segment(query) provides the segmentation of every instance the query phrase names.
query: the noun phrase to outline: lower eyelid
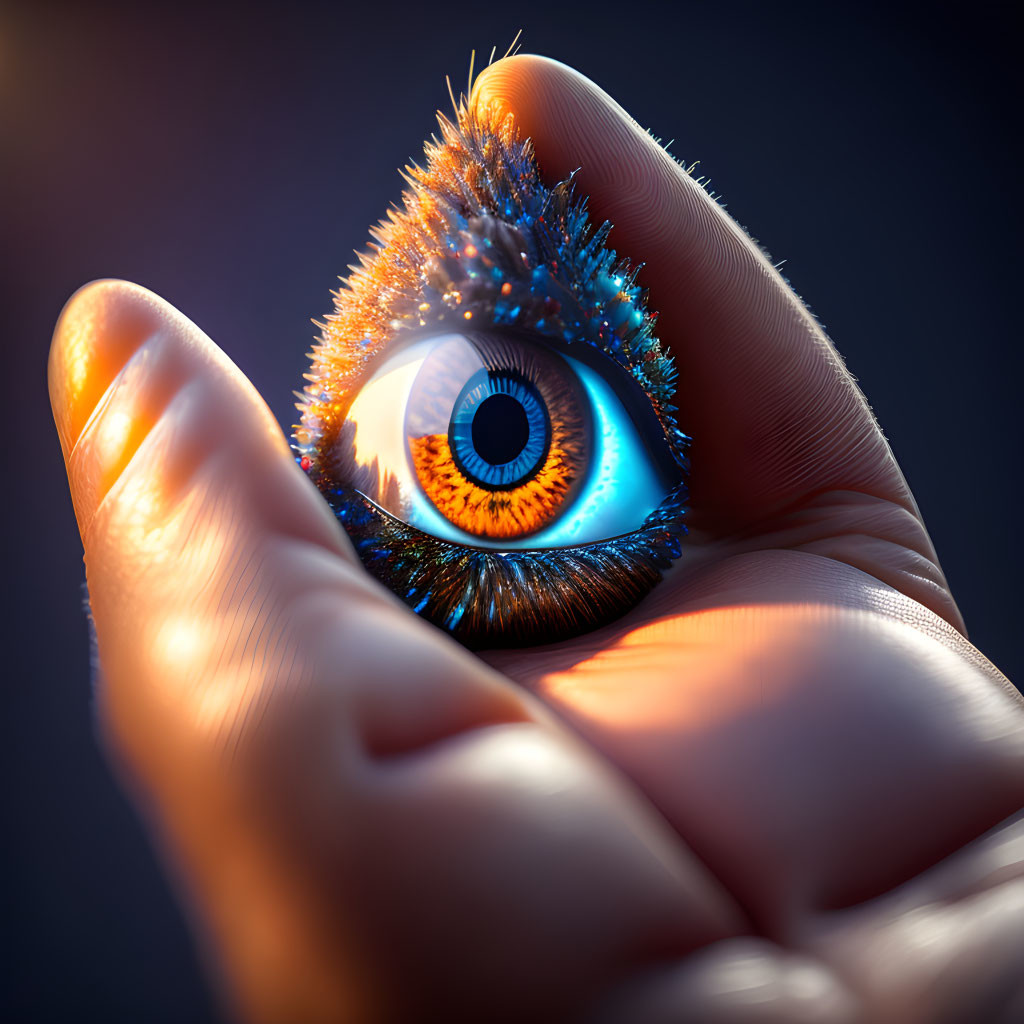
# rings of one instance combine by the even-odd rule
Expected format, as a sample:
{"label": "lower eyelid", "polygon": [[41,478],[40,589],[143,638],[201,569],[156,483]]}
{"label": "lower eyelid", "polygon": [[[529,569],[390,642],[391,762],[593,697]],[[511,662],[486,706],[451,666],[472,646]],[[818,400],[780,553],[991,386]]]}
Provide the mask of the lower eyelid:
{"label": "lower eyelid", "polygon": [[387,585],[415,611],[472,649],[529,646],[566,639],[614,621],[634,606],[660,581],[662,571],[678,557],[686,530],[681,518],[687,490],[681,484],[649,518],[643,527],[633,533],[589,545],[537,551],[495,551],[455,544],[432,537],[393,517],[351,488],[338,488],[327,495],[329,502],[348,532],[367,570]]}

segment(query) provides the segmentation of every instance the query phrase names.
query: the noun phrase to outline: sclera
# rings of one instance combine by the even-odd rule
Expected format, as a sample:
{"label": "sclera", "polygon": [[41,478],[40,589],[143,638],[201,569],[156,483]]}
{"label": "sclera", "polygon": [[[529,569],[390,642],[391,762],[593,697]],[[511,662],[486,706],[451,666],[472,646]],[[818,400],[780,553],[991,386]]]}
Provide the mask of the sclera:
{"label": "sclera", "polygon": [[[386,511],[427,534],[459,544],[500,550],[557,548],[606,540],[636,530],[665,497],[666,484],[609,378],[624,373],[609,361],[608,374],[599,373],[590,365],[538,342],[494,332],[486,335],[449,333],[414,340],[395,350],[358,391],[341,431],[334,461],[339,481],[355,488]],[[549,395],[559,395],[553,417],[557,442],[572,450],[571,464],[579,464],[553,514],[538,527],[514,536],[490,537],[461,529],[432,501],[417,472],[413,452],[414,441],[424,436],[448,434],[455,403],[466,382],[482,370],[497,373],[508,367],[541,380]]]}

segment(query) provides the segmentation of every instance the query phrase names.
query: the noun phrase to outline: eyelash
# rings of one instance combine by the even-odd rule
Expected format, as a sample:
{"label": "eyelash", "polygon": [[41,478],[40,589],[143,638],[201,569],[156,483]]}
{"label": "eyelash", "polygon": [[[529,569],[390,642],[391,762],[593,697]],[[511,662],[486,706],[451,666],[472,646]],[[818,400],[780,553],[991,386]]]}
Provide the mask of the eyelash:
{"label": "eyelash", "polygon": [[[610,225],[591,229],[583,201],[574,198],[571,178],[549,189],[542,185],[529,142],[519,139],[511,118],[489,110],[475,116],[462,104],[455,125],[440,116],[442,139],[426,147],[427,167],[408,167],[404,210],[392,212],[373,234],[376,243],[335,296],[336,311],[326,318],[298,407],[303,417],[294,434],[298,457],[348,532],[365,566],[419,613],[471,647],[525,646],[568,638],[618,618],[645,596],[680,552],[684,526],[689,439],[676,423],[674,365],[661,348],[633,270],[605,246]],[[396,338],[411,329],[486,330],[491,327],[525,329],[570,346],[589,345],[601,352],[639,385],[651,404],[679,482],[635,532],[592,544],[541,550],[500,550],[467,546],[429,535],[386,512],[340,476],[332,456],[351,404]]]}
{"label": "eyelash", "polygon": [[535,645],[570,638],[615,620],[639,602],[661,580],[661,574],[681,553],[686,488],[673,493],[635,533],[588,545],[537,551],[497,551],[455,544],[427,535],[381,510],[353,488],[329,488],[324,495],[348,533],[365,567],[397,593],[411,608],[448,632],[470,649]]}

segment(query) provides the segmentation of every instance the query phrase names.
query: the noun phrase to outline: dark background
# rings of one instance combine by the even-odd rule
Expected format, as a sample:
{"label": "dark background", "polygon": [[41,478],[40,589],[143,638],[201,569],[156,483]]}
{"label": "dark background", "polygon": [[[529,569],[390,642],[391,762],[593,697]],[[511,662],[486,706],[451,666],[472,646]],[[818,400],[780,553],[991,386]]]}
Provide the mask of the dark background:
{"label": "dark background", "polygon": [[444,74],[464,82],[470,49],[503,51],[521,26],[526,49],[570,62],[602,85],[681,157],[696,159],[735,217],[761,239],[821,317],[870,399],[913,486],[975,643],[1011,676],[1024,678],[1017,627],[1021,560],[1018,165],[1010,160],[1020,110],[1012,91],[1018,68],[1007,13],[976,4],[946,15],[937,7],[709,3],[580,5],[520,1],[514,4],[345,4],[129,5],[0,3],[0,295],[4,437],[4,622],[8,668],[3,671],[1,926],[8,946],[0,983],[0,1018],[39,1021],[204,1021],[216,1018],[183,922],[139,824],[105,767],[92,734],[86,627],[81,611],[81,552],[46,394],[45,364],[51,326],[68,294],[88,279],[114,275],[141,282],[174,302],[212,336],[253,380],[286,427],[316,317],[369,225],[401,191],[395,168],[416,155],[437,107],[448,106]]}

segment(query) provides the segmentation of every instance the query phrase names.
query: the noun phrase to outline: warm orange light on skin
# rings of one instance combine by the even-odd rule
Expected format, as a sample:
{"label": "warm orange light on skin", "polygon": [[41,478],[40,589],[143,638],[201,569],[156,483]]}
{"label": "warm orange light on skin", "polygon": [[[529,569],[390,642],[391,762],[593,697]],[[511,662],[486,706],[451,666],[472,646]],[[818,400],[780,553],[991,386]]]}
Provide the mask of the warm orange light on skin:
{"label": "warm orange light on skin", "polygon": [[555,516],[575,481],[573,465],[562,448],[553,441],[544,464],[527,482],[511,490],[498,491],[482,488],[466,478],[455,464],[447,436],[442,433],[411,439],[409,445],[418,479],[426,494],[446,519],[462,530],[479,537],[512,539],[537,531]]}
{"label": "warm orange light on skin", "polygon": [[67,405],[73,407],[80,401],[89,380],[92,358],[92,346],[93,332],[89,324],[77,319],[64,330],[64,379],[67,390]]}
{"label": "warm orange light on skin", "polygon": [[[809,605],[773,605],[720,608],[667,616],[635,628],[610,645],[574,663],[570,669],[545,676],[539,688],[551,702],[572,709],[572,713],[616,732],[643,731],[681,733],[704,731],[716,723],[740,716],[776,697],[789,682],[788,676],[761,672],[758,665],[782,645],[795,644],[808,629],[820,627],[829,610]],[[760,622],[760,629],[750,631],[750,621]],[[680,678],[680,666],[685,664],[685,680]],[[632,684],[642,678],[642,687]]]}
{"label": "warm orange light on skin", "polygon": [[[579,720],[614,734],[676,735],[680,733],[708,733],[730,721],[764,713],[767,706],[790,699],[790,691],[807,683],[800,670],[814,668],[821,636],[871,636],[902,622],[906,600],[889,601],[886,587],[859,591],[856,607],[810,599],[800,602],[746,602],[663,615],[635,628],[594,650],[580,640],[578,658],[567,659],[564,669],[556,666],[528,685]],[[955,638],[955,630],[938,620],[920,630],[922,652],[943,649]],[[500,670],[510,670],[508,655],[496,654],[485,659]],[[987,736],[997,724],[993,721],[986,724]],[[779,651],[790,652],[788,660],[779,658]]]}
{"label": "warm orange light on skin", "polygon": [[202,625],[193,615],[181,615],[164,622],[154,641],[154,652],[172,672],[176,667],[192,664],[204,645]]}

